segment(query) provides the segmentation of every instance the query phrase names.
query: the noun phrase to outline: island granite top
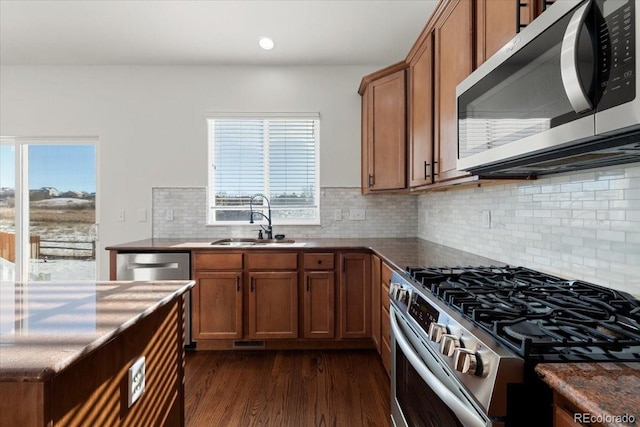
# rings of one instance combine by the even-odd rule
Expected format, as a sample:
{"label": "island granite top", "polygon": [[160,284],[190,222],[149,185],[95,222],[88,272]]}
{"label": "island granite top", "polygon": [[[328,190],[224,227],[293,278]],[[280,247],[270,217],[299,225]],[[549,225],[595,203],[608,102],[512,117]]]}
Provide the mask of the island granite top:
{"label": "island granite top", "polygon": [[540,364],[536,365],[535,370],[546,383],[570,402],[582,412],[578,415],[584,417],[587,413],[590,418],[605,426],[640,426],[640,362],[618,363],[604,363],[580,363]]}
{"label": "island granite top", "polygon": [[97,348],[140,320],[187,291],[195,285],[194,281],[176,281],[134,282],[128,281],[96,282],[80,281],[50,282],[30,282],[26,285],[10,282],[0,282],[0,381],[42,381],[61,371],[83,355]]}

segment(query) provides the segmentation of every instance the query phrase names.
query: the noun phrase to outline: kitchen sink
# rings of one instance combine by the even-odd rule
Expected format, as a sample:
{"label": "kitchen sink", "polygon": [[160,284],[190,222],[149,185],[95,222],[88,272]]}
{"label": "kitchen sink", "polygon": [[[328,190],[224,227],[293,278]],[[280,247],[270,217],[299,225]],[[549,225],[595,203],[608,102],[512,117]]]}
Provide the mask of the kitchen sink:
{"label": "kitchen sink", "polygon": [[178,248],[194,248],[217,247],[263,247],[267,248],[290,247],[302,247],[306,245],[306,242],[297,242],[292,239],[264,239],[242,238],[227,238],[210,242],[206,241],[190,242],[185,242],[174,245],[171,247]]}
{"label": "kitchen sink", "polygon": [[267,239],[233,238],[228,238],[215,241],[210,244],[212,246],[248,246],[271,247],[294,246],[304,246],[305,242],[297,242],[291,239]]}

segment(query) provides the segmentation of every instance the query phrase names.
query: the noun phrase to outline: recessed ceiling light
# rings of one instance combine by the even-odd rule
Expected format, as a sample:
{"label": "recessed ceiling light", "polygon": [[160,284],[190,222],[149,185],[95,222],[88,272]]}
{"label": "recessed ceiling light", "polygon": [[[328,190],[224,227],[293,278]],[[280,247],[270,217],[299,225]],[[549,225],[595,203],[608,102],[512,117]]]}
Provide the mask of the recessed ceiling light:
{"label": "recessed ceiling light", "polygon": [[267,37],[261,37],[259,40],[259,44],[261,48],[265,50],[269,50],[273,49],[274,45],[274,43],[272,39]]}

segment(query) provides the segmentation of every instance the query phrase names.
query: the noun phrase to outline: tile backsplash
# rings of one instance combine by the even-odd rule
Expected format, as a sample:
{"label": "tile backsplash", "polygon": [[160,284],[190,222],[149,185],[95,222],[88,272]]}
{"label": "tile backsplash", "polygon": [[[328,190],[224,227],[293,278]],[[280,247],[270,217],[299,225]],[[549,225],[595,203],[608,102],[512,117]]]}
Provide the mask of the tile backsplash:
{"label": "tile backsplash", "polygon": [[627,291],[640,296],[640,164],[626,166],[622,166],[557,175],[527,182],[424,194],[418,197],[418,237],[515,265],[520,265],[568,278],[579,279]]}
{"label": "tile backsplash", "polygon": [[[321,188],[321,226],[274,226],[275,232],[296,238],[379,237],[418,237],[514,265],[519,265],[568,278],[580,279],[640,295],[640,164],[627,165],[551,176],[532,181],[428,193],[420,195],[380,195],[362,196],[359,188]],[[252,237],[256,235],[256,225],[206,226],[206,191],[205,187],[175,188],[153,188],[153,238],[199,238]],[[366,221],[349,221],[349,209],[365,209]],[[340,210],[342,220],[335,220],[335,210]],[[169,220],[167,214],[171,209],[174,219]]]}
{"label": "tile backsplash", "polygon": [[[373,197],[362,196],[359,188],[322,188],[320,200],[321,225],[287,226],[274,225],[274,232],[297,238],[342,238],[371,237],[415,237],[418,224],[417,198],[404,195],[381,195]],[[233,237],[257,237],[257,225],[206,226],[206,187],[189,188],[159,187],[152,190],[153,216],[153,238],[210,238]],[[365,221],[348,220],[350,209],[363,209],[365,213]],[[167,220],[167,212],[172,210],[173,220]],[[336,220],[336,210],[340,210],[342,220]]]}

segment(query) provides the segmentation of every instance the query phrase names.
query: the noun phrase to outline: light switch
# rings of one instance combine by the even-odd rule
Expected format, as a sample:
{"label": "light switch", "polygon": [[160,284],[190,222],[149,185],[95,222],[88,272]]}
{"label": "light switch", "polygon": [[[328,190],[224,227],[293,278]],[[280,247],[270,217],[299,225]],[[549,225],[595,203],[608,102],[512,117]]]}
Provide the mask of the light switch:
{"label": "light switch", "polygon": [[125,210],[118,210],[117,213],[117,221],[122,222],[126,221],[125,220]]}

